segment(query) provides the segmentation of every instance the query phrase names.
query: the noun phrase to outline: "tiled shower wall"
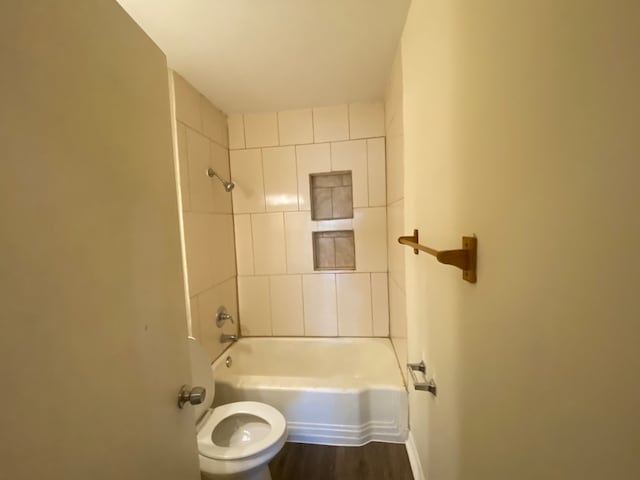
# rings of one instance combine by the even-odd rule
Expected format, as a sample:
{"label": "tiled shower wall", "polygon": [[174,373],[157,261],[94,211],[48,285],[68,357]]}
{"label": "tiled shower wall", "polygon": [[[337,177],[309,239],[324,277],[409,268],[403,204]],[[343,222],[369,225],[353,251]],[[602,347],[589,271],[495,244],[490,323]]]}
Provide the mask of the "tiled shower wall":
{"label": "tiled shower wall", "polygon": [[[398,51],[392,70],[385,97],[385,121],[387,160],[387,191],[389,274],[390,328],[390,336],[400,365],[405,365],[407,361],[407,325],[405,299],[405,254],[411,250],[397,243],[397,237],[404,235],[408,235],[412,232],[405,228],[404,215],[404,163],[403,140],[403,105],[402,74],[400,50]],[[401,369],[406,381],[406,368]]]}
{"label": "tiled shower wall", "polygon": [[[252,336],[389,336],[387,268],[387,238],[384,106],[380,103],[357,104],[279,112],[231,115],[228,120],[232,179],[236,184],[233,197],[238,276],[239,311],[242,335]],[[309,173],[352,170],[354,218],[345,220],[312,221],[310,211]],[[354,229],[356,269],[350,272],[313,272],[312,231]]]}
{"label": "tiled shower wall", "polygon": [[218,339],[221,333],[237,333],[237,324],[226,323],[222,330],[215,326],[215,316],[218,306],[225,305],[234,318],[238,318],[234,237],[231,195],[225,191],[222,184],[216,179],[207,177],[207,169],[211,167],[224,178],[230,177],[227,127],[226,116],[181,77],[173,72],[177,131],[179,172],[186,259],[186,272],[189,303],[190,332],[206,348],[212,359],[216,358],[228,344],[221,344]]}

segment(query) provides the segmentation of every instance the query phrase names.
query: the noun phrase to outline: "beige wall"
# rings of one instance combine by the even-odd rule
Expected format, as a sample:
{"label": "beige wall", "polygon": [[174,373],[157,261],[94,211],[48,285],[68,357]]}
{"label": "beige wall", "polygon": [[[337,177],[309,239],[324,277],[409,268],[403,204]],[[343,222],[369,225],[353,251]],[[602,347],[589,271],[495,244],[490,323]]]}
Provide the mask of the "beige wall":
{"label": "beige wall", "polygon": [[[389,336],[388,312],[384,118],[384,108],[381,103],[343,105],[310,109],[229,116],[232,177],[237,186],[233,193],[241,329],[243,335],[272,336]],[[354,219],[334,221],[311,221],[309,198],[309,174],[350,169],[353,173]],[[355,235],[356,272],[313,272],[312,230],[354,229]]]}
{"label": "beige wall", "polygon": [[404,152],[402,68],[401,52],[398,48],[385,93],[385,121],[387,164],[387,213],[388,225],[387,231],[388,243],[390,335],[401,369],[406,381],[407,372],[405,366],[407,362],[407,332],[405,278],[405,258],[406,248],[396,242],[399,236],[410,234],[404,227]]}
{"label": "beige wall", "polygon": [[[238,323],[235,252],[231,195],[224,188],[221,182],[207,175],[208,168],[212,168],[223,178],[230,179],[228,140],[226,115],[214,106],[178,74],[173,71],[172,80],[175,102],[174,110],[177,126],[177,138],[180,191],[184,245],[186,256],[186,288],[188,295],[190,332],[206,349],[213,359],[217,358],[229,344],[221,344],[218,339],[221,333],[237,333]],[[216,311],[221,304],[225,306],[236,321],[234,325],[227,321],[222,329],[215,326]]]}
{"label": "beige wall", "polygon": [[460,270],[434,262],[433,257],[405,255],[409,359],[426,361],[439,383],[438,398],[422,392],[410,393],[411,427],[428,479],[634,479],[640,477],[639,355],[640,315],[637,297],[640,257],[634,246],[640,232],[638,185],[640,181],[638,119],[640,115],[640,4],[625,1],[441,2],[414,0],[402,39],[405,153],[405,223],[408,229],[419,228],[424,242],[438,248],[458,248],[461,235],[477,234],[479,245],[478,284],[462,282]]}

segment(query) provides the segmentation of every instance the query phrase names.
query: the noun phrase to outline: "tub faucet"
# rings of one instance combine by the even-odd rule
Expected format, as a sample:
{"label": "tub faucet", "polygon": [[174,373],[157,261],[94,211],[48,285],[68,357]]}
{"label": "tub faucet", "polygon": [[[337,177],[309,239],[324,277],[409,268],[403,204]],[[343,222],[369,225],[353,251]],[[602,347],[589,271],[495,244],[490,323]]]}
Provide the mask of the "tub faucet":
{"label": "tub faucet", "polygon": [[220,337],[220,343],[236,342],[238,339],[237,335],[233,335],[221,334]]}

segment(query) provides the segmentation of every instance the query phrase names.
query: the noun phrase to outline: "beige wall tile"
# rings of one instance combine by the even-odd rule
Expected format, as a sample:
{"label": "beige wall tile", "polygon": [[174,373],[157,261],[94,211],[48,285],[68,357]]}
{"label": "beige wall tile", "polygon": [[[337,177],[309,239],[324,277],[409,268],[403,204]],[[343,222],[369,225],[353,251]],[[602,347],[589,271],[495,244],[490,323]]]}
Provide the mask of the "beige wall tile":
{"label": "beige wall tile", "polygon": [[184,224],[184,230],[189,292],[191,297],[210,287],[213,282],[211,268],[212,259],[211,254],[211,247],[209,241],[209,232],[208,215],[200,213],[191,213],[187,212],[183,214]]}
{"label": "beige wall tile", "polygon": [[336,296],[335,274],[312,274],[303,276],[304,316],[305,332],[306,336],[334,336],[338,335]]}
{"label": "beige wall tile", "polygon": [[335,270],[336,262],[335,239],[332,237],[316,236],[314,240],[314,248],[315,268],[327,270],[328,269]]}
{"label": "beige wall tile", "polygon": [[272,336],[270,299],[269,288],[269,277],[265,276],[251,276],[249,277],[238,277],[239,315],[242,335],[251,336]]}
{"label": "beige wall tile", "polygon": [[347,105],[336,106],[317,108],[313,108],[313,117],[314,139],[315,143],[345,140],[349,139],[349,132],[348,109]]}
{"label": "beige wall tile", "polygon": [[229,149],[243,149],[246,147],[245,142],[245,137],[244,120],[242,114],[233,114],[228,116],[227,121],[229,144]]}
{"label": "beige wall tile", "polygon": [[331,153],[329,144],[323,144],[319,145],[308,145],[296,146],[298,185],[299,210],[310,210],[310,201],[309,174],[328,172],[331,170]]}
{"label": "beige wall tile", "polygon": [[369,200],[369,206],[386,206],[386,173],[385,150],[385,138],[367,139],[367,154],[368,176]]}
{"label": "beige wall tile", "polygon": [[355,269],[355,252],[353,235],[352,231],[341,232],[331,231],[324,232],[316,230],[313,234],[314,266],[316,270],[321,270],[325,271],[330,270],[342,271]]}
{"label": "beige wall tile", "polygon": [[261,152],[258,148],[249,150],[235,150],[230,152],[231,177],[236,185],[232,193],[233,207],[233,211],[237,214],[244,213],[265,212],[265,202],[263,178]]}
{"label": "beige wall tile", "polygon": [[385,129],[388,130],[391,123],[402,123],[402,66],[401,49],[398,49],[394,60],[385,93]]}
{"label": "beige wall tile", "polygon": [[244,114],[245,139],[247,148],[275,146],[279,145],[278,134],[278,128],[277,115],[274,111],[267,113]]}
{"label": "beige wall tile", "polygon": [[329,188],[324,188],[316,187],[311,189],[311,211],[312,219],[317,220],[322,220],[331,219],[334,217],[333,198],[333,189]]}
{"label": "beige wall tile", "polygon": [[180,188],[183,211],[190,211],[191,207],[190,202],[189,174],[187,148],[187,127],[179,123],[178,122],[177,131],[178,155],[178,159],[180,179]]}
{"label": "beige wall tile", "polygon": [[355,270],[355,246],[352,232],[349,232],[350,235],[340,236],[335,239],[335,248],[336,254],[335,263],[337,268]]}
{"label": "beige wall tile", "polygon": [[266,211],[290,211],[298,209],[298,187],[295,148],[292,145],[288,147],[282,147],[266,148],[262,149],[264,179]]}
{"label": "beige wall tile", "polygon": [[218,112],[208,100],[207,98],[200,94],[200,108],[202,120],[202,128],[201,133],[208,137],[212,141],[216,135],[216,117]]}
{"label": "beige wall tile", "polygon": [[391,203],[404,197],[404,174],[403,145],[404,139],[402,132],[397,133],[391,129],[386,138],[386,153],[387,183],[387,202]]}
{"label": "beige wall tile", "polygon": [[300,275],[280,275],[270,277],[270,294],[271,314],[273,335],[280,336],[304,336],[303,308],[302,279]]}
{"label": "beige wall tile", "polygon": [[352,177],[351,172],[331,172],[327,173],[318,173],[310,175],[311,201],[311,211],[312,219],[317,220],[329,220],[341,218],[352,218],[353,214],[352,181]]}
{"label": "beige wall tile", "polygon": [[386,273],[371,273],[371,280],[372,304],[373,331],[373,335],[377,337],[389,337],[389,307],[388,278]]}
{"label": "beige wall tile", "polygon": [[[409,362],[408,357],[407,338],[393,337],[392,336],[391,341],[393,345],[398,363],[399,365],[404,366]],[[408,372],[408,368],[400,368],[405,384],[409,385]]]}
{"label": "beige wall tile", "polygon": [[[200,335],[199,340],[211,357],[212,361],[218,357],[228,345],[220,343],[220,334],[237,334],[238,316],[236,288],[236,280],[232,278],[225,282],[209,289],[203,292],[197,296],[199,315],[199,325]],[[215,321],[215,317],[218,307],[223,305],[226,307],[228,312],[232,315],[235,323],[228,321],[225,322],[222,328],[217,327]]]}
{"label": "beige wall tile", "polygon": [[332,220],[317,222],[315,230],[320,231],[345,230],[353,230],[353,219],[339,219],[337,220]]}
{"label": "beige wall tile", "polygon": [[222,119],[222,123],[219,128],[220,128],[220,136],[221,134],[220,142],[217,142],[222,146],[228,150],[229,148],[229,138],[227,118],[223,112],[220,112]]}
{"label": "beige wall tile", "polygon": [[251,217],[248,213],[241,215],[234,215],[235,245],[236,243],[236,257],[237,271],[238,275],[254,275],[254,268],[253,245],[251,223]]}
{"label": "beige wall tile", "polygon": [[389,299],[390,321],[390,336],[393,338],[407,338],[406,298],[405,292],[392,280],[390,280],[388,288],[389,288]]}
{"label": "beige wall tile", "polygon": [[353,200],[352,185],[347,186],[339,187],[332,190],[332,196],[333,218],[353,218]]}
{"label": "beige wall tile", "polygon": [[201,96],[201,102],[202,124],[203,132],[208,138],[222,147],[228,148],[227,123],[225,115],[208,101],[207,97]]}
{"label": "beige wall tile", "polygon": [[285,241],[283,213],[267,213],[263,214],[251,214],[254,261],[255,274],[277,274],[286,273],[286,264]]}
{"label": "beige wall tile", "polygon": [[358,272],[387,272],[387,244],[386,221],[386,208],[381,207],[356,209],[354,212],[354,222],[356,253],[356,268]]}
{"label": "beige wall tile", "polygon": [[349,170],[352,171],[353,204],[354,208],[363,207],[367,207],[369,203],[367,161],[367,145],[366,140],[351,141],[334,143],[331,144],[331,167],[333,171]]}
{"label": "beige wall tile", "polygon": [[279,140],[280,145],[285,145],[308,144],[313,143],[313,132],[312,109],[303,109],[301,110],[294,110],[278,112]]}
{"label": "beige wall tile", "polygon": [[340,336],[372,336],[373,332],[371,300],[371,285],[370,274],[367,273],[355,274],[336,274],[337,301],[338,321],[338,330]]}
{"label": "beige wall tile", "polygon": [[173,72],[175,94],[176,114],[177,120],[182,122],[198,131],[202,131],[202,125],[200,109],[200,93],[194,88],[183,78],[175,72]]}
{"label": "beige wall tile", "polygon": [[360,103],[349,105],[349,113],[350,139],[381,137],[385,135],[384,105],[381,103]]}
{"label": "beige wall tile", "polygon": [[176,95],[176,114],[178,121],[178,153],[184,214],[183,218],[189,295],[189,315],[192,335],[196,337],[214,360],[227,346],[219,343],[220,332],[236,333],[236,327],[228,323],[222,331],[215,326],[215,311],[220,304],[225,304],[235,319],[238,315],[236,285],[235,247],[231,197],[220,184],[207,176],[209,166],[226,178],[230,177],[226,120],[225,116],[178,75],[174,75]]}
{"label": "beige wall tile", "polygon": [[388,219],[387,223],[388,227],[388,239],[387,243],[388,247],[388,263],[389,275],[404,291],[405,279],[405,255],[408,248],[396,242],[399,236],[408,235],[412,232],[406,230],[404,226],[404,200],[400,200],[387,206],[387,211]]}
{"label": "beige wall tile", "polygon": [[309,273],[313,272],[312,232],[315,228],[315,223],[310,220],[310,212],[289,212],[284,214],[287,263],[287,269],[288,273]]}
{"label": "beige wall tile", "polygon": [[198,212],[213,212],[213,190],[214,186],[211,180],[207,175],[207,170],[211,165],[209,141],[206,137],[191,129],[187,129],[187,156],[189,164],[188,169],[189,174],[190,202],[191,211]]}
{"label": "beige wall tile", "polygon": [[[212,195],[212,211],[216,213],[223,213],[232,214],[232,194],[226,191],[223,184],[216,178],[207,177],[211,185]],[[213,142],[210,142],[210,165],[223,179],[230,180],[229,153],[227,149]]]}
{"label": "beige wall tile", "polygon": [[215,214],[210,214],[208,217],[208,248],[210,249],[211,261],[210,266],[213,285],[216,285],[236,274],[234,233],[233,224],[233,219],[231,215]]}

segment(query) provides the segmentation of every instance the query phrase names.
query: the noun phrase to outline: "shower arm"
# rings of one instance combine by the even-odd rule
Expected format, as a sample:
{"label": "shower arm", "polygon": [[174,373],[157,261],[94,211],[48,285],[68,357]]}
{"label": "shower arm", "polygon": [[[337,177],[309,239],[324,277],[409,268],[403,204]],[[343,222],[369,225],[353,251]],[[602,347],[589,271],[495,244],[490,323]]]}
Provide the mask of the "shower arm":
{"label": "shower arm", "polygon": [[215,172],[212,168],[208,168],[207,173],[207,175],[211,178],[216,177],[222,183],[224,187],[227,192],[231,192],[235,186],[234,182],[224,180],[223,178],[218,175],[216,171]]}

